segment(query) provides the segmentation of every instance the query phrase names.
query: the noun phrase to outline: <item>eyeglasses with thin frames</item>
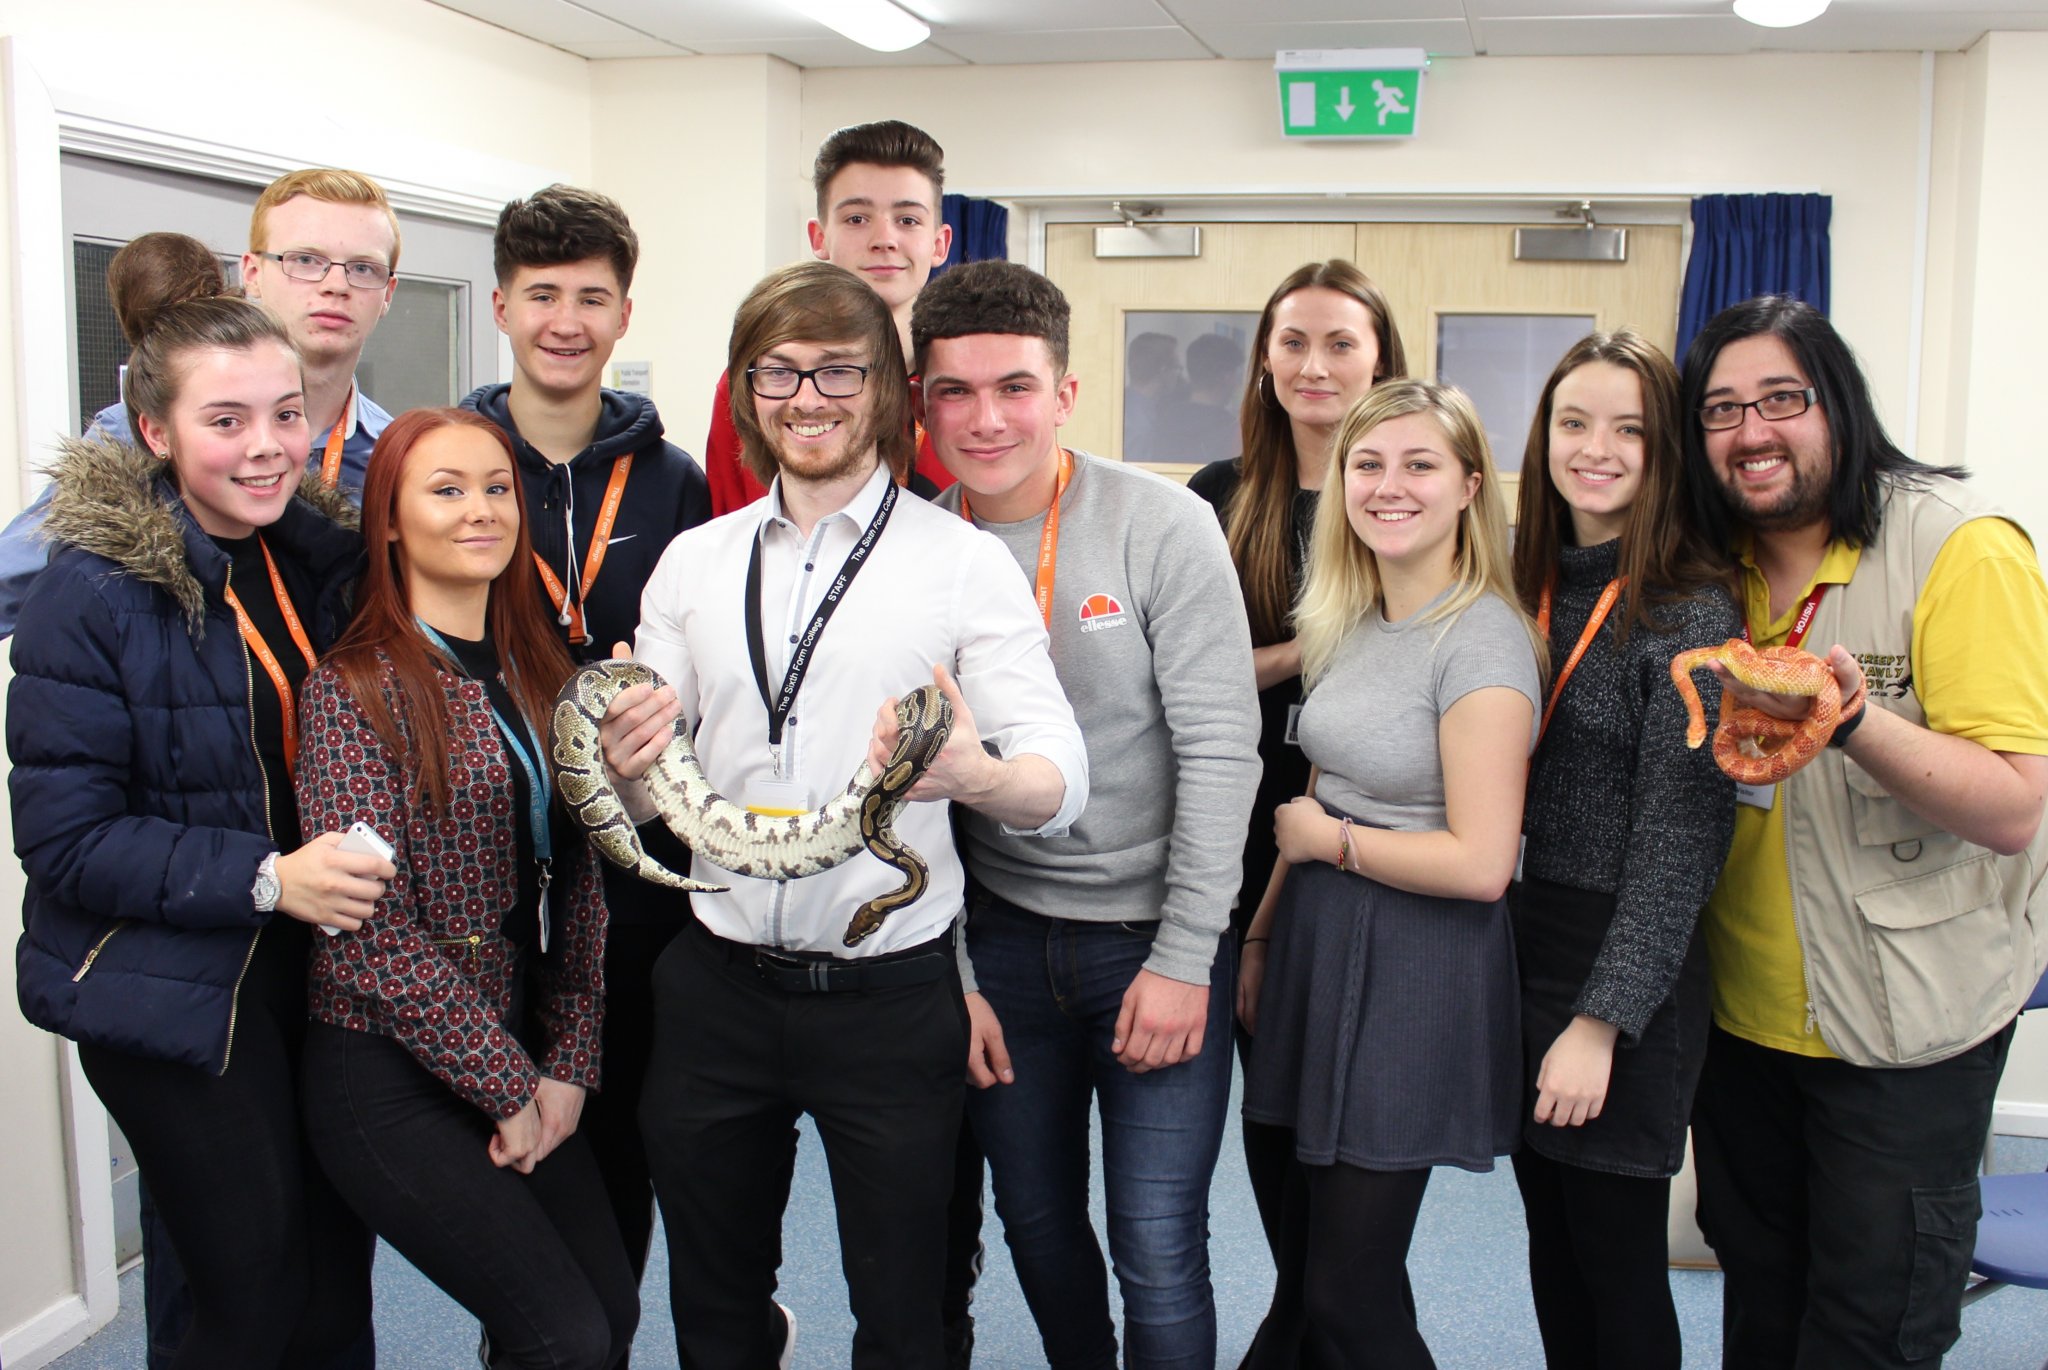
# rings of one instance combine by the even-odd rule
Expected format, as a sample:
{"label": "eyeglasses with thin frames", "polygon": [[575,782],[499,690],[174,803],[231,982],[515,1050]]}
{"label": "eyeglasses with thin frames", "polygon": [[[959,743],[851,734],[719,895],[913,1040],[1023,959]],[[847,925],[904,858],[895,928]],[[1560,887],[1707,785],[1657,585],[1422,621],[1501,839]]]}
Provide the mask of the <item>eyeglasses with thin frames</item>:
{"label": "eyeglasses with thin frames", "polygon": [[1798,390],[1773,392],[1751,402],[1719,401],[1701,406],[1697,413],[1703,430],[1714,431],[1734,429],[1743,425],[1745,411],[1754,409],[1762,419],[1772,422],[1788,420],[1804,413],[1817,401],[1817,390],[1811,387]]}
{"label": "eyeglasses with thin frames", "polygon": [[806,379],[811,380],[817,393],[823,398],[850,398],[862,392],[871,366],[842,363],[835,363],[815,368],[805,369],[774,366],[751,366],[745,370],[752,393],[761,398],[786,399],[794,397]]}
{"label": "eyeglasses with thin frames", "polygon": [[366,260],[354,260],[339,262],[311,252],[262,252],[255,255],[277,262],[287,277],[304,282],[315,283],[324,281],[333,266],[341,266],[348,286],[360,289],[382,289],[394,275],[392,269],[384,264]]}

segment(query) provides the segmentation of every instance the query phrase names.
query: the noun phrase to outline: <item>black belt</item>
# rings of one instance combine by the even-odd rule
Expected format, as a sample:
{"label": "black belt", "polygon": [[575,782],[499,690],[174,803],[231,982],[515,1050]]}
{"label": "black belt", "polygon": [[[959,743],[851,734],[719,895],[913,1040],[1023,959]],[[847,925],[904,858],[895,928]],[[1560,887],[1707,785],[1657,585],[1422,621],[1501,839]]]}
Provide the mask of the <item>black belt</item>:
{"label": "black belt", "polygon": [[934,939],[899,952],[859,958],[838,958],[826,953],[799,952],[740,943],[716,935],[693,917],[690,924],[730,963],[750,963],[759,979],[773,988],[786,993],[834,993],[887,990],[930,983],[945,978],[954,962],[953,931],[951,927]]}

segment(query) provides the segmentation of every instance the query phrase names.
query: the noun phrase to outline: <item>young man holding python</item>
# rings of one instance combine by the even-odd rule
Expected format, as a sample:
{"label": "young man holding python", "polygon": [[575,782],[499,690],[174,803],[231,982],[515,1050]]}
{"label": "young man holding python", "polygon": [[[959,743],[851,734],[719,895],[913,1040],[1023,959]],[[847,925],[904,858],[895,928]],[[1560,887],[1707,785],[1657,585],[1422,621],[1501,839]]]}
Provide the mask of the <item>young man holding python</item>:
{"label": "young man holding python", "polygon": [[[1703,1229],[1726,1271],[1724,1366],[1894,1367],[1935,1365],[1954,1340],[1979,1204],[1975,1176],[2016,1014],[2048,958],[2039,884],[2048,845],[2041,821],[2048,780],[2048,588],[2027,535],[1952,468],[1914,462],[1886,438],[1852,353],[1825,317],[1800,301],[1764,296],[1723,311],[1691,343],[1681,393],[1688,485],[1710,533],[1740,560],[1745,635],[1757,646],[1823,646],[1842,700],[1827,746],[1782,782],[1742,784],[1732,850],[1703,920],[1713,969],[1713,1024],[1693,1120]],[[1828,732],[1826,700],[1755,688],[1721,666],[1724,712],[1748,706]]]}
{"label": "young man holding python", "polygon": [[[635,655],[669,682],[619,693],[604,724],[604,750],[635,820],[654,816],[644,778],[683,714],[708,785],[762,819],[810,812],[841,795],[866,758],[876,701],[934,686],[952,708],[950,740],[907,793],[912,800],[956,800],[1017,831],[1062,833],[1087,804],[1086,752],[1048,655],[1045,628],[1005,548],[959,519],[903,494],[895,481],[912,460],[907,370],[890,310],[859,278],[823,262],[773,272],[740,305],[728,353],[733,422],[769,498],[679,536],[645,589]],[[795,1327],[773,1297],[796,1116],[811,1113],[828,1154],[854,1317],[853,1367],[942,1367],[940,1292],[969,1033],[953,942],[964,882],[945,803],[911,803],[896,826],[924,869],[921,894],[895,906],[903,870],[861,855],[802,881],[752,877],[691,857],[691,876],[727,889],[690,895],[695,916],[654,968],[656,1035],[641,1117],[669,1243],[673,1319],[684,1362],[708,1370],[753,1370],[787,1356]],[[647,826],[650,848],[666,860],[676,846]]]}

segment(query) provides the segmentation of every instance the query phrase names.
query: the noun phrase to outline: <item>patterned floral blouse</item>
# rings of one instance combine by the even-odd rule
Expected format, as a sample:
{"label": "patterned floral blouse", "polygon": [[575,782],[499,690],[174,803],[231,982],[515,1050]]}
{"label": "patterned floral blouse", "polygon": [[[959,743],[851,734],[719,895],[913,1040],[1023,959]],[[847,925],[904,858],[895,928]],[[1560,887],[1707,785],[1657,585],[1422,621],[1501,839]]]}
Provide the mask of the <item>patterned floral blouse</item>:
{"label": "patterned floral blouse", "polygon": [[[541,1077],[597,1088],[607,916],[596,851],[580,841],[570,869],[559,869],[551,899],[567,901],[554,918],[555,941],[540,966],[544,991],[533,1015],[545,1044],[536,1062],[506,1026],[519,950],[499,930],[518,897],[514,789],[506,754],[481,685],[442,671],[448,711],[450,804],[436,817],[412,809],[409,778],[369,725],[337,672],[323,665],[306,680],[301,702],[297,790],[303,830],[308,838],[364,821],[394,845],[397,875],[360,931],[314,939],[308,1007],[315,1021],[395,1038],[456,1093],[495,1119],[512,1118],[532,1099]],[[396,699],[395,676],[382,678],[387,700]]]}

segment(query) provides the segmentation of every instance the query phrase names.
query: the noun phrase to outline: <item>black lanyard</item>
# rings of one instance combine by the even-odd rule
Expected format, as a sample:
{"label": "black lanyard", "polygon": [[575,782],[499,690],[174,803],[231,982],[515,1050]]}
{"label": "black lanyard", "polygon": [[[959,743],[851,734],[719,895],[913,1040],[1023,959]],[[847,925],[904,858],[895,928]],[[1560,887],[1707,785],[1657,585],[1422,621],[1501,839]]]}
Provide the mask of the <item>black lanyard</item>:
{"label": "black lanyard", "polygon": [[780,748],[784,725],[791,712],[814,651],[826,625],[877,542],[897,500],[898,488],[892,481],[887,484],[879,506],[825,594],[806,631],[793,647],[779,695],[772,695],[768,677],[761,606],[761,539],[757,533],[750,558],[746,588],[746,623],[752,667],[763,702],[769,713],[769,746]]}

